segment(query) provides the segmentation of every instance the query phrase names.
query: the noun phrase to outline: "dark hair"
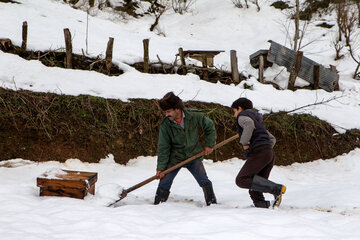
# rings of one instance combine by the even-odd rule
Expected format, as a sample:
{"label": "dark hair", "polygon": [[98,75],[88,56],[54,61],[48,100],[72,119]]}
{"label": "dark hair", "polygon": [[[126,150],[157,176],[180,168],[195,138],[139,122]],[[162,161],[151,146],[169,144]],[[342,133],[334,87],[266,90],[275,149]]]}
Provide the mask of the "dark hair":
{"label": "dark hair", "polygon": [[171,109],[179,109],[183,110],[184,108],[184,106],[182,100],[172,92],[167,92],[169,93],[165,94],[163,98],[159,100],[159,104],[161,109],[164,111]]}
{"label": "dark hair", "polygon": [[238,109],[238,107],[240,107],[245,110],[247,109],[251,109],[253,108],[253,104],[252,104],[251,100],[250,100],[246,98],[239,98],[233,102],[231,106],[231,108]]}

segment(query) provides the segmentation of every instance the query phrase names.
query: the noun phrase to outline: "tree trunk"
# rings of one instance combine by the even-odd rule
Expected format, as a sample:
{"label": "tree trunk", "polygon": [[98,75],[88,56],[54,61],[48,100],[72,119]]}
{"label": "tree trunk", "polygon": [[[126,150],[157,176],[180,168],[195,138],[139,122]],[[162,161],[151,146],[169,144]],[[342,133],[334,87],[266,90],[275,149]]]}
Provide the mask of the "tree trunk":
{"label": "tree trunk", "polygon": [[296,0],[296,5],[295,20],[294,18],[295,23],[295,27],[294,42],[294,47],[293,49],[294,51],[298,51],[298,48],[300,48],[300,46],[298,46],[299,32],[299,10],[300,12],[299,7],[300,7],[299,0]]}
{"label": "tree trunk", "polygon": [[301,67],[301,63],[303,55],[303,52],[299,51],[298,50],[296,57],[295,63],[290,72],[289,80],[288,85],[288,89],[293,90],[294,90],[295,80],[296,82],[296,77],[297,77]]}

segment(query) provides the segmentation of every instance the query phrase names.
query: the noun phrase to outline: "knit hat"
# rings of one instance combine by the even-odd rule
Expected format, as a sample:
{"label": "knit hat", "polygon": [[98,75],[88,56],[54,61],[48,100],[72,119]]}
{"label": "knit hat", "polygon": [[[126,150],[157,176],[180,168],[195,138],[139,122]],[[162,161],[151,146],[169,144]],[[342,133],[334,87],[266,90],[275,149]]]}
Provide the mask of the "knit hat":
{"label": "knit hat", "polygon": [[253,108],[253,104],[252,101],[246,98],[240,98],[236,100],[232,103],[231,108],[238,109],[238,107],[240,107],[244,110],[248,109],[252,109]]}
{"label": "knit hat", "polygon": [[184,107],[181,99],[172,92],[168,92],[168,93],[164,95],[164,96],[160,101],[159,99],[159,104],[162,110],[165,111],[171,109],[183,109]]}

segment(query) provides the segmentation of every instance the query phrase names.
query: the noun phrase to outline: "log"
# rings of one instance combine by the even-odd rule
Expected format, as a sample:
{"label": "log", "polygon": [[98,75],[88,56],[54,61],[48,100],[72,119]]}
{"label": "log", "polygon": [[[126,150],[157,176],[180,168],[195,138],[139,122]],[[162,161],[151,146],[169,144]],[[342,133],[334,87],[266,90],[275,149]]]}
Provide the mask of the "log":
{"label": "log", "polygon": [[112,66],[112,60],[113,50],[113,46],[114,38],[110,37],[108,43],[107,42],[106,58],[106,70],[108,75],[110,75],[110,70]]}
{"label": "log", "polygon": [[65,28],[64,31],[65,42],[66,50],[66,59],[65,64],[66,68],[72,69],[72,49],[71,34],[68,28]]}

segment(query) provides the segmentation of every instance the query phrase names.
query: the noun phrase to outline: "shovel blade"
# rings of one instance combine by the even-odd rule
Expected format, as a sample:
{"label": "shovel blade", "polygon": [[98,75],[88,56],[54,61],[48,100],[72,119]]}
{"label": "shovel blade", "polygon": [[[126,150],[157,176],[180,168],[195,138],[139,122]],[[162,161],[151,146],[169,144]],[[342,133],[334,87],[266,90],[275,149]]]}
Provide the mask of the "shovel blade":
{"label": "shovel blade", "polygon": [[107,206],[110,207],[117,207],[115,206],[116,204],[117,203],[127,196],[128,191],[125,189],[124,188],[121,194],[119,194],[119,199],[112,203]]}

